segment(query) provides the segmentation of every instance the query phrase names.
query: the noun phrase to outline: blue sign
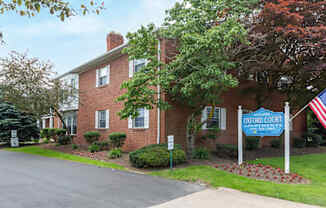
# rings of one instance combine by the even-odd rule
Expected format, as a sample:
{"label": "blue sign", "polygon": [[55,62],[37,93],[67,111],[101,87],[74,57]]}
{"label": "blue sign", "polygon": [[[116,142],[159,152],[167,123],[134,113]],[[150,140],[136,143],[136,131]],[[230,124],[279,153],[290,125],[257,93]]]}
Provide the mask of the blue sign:
{"label": "blue sign", "polygon": [[254,112],[246,114],[243,114],[242,121],[242,128],[246,136],[261,136],[259,137],[268,136],[280,136],[284,130],[284,113],[282,112],[275,112],[261,108],[260,109]]}

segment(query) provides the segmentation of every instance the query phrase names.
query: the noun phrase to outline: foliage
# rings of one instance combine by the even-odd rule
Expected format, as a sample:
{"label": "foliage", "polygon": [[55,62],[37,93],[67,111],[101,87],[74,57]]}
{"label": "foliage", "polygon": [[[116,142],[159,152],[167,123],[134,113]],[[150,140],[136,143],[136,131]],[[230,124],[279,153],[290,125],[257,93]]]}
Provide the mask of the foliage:
{"label": "foliage", "polygon": [[123,146],[126,139],[126,135],[127,134],[118,132],[114,132],[110,134],[109,137],[110,141],[113,146],[117,148],[121,148]]}
{"label": "foliage", "polygon": [[248,150],[255,150],[259,148],[260,140],[260,138],[258,137],[246,137],[245,144],[245,149]]}
{"label": "foliage", "polygon": [[55,135],[58,136],[62,136],[66,134],[67,132],[67,130],[65,129],[60,128],[56,128],[55,131]]}
{"label": "foliage", "polygon": [[250,45],[239,45],[234,47],[233,54],[234,60],[239,63],[239,67],[235,69],[240,76],[241,82],[245,82],[251,74],[257,81],[257,86],[251,86],[244,91],[248,93],[254,94],[258,105],[266,105],[270,103],[271,94],[277,92],[287,95],[292,105],[302,106],[312,99],[318,92],[324,89],[326,77],[326,66],[324,61],[326,57],[326,46],[324,38],[326,34],[326,22],[325,18],[326,6],[326,1],[322,0],[300,0],[296,1],[282,0],[266,0],[260,6],[262,7],[256,9],[252,16],[242,19],[247,23]]}
{"label": "foliage", "polygon": [[57,142],[61,145],[66,145],[71,144],[72,140],[72,137],[69,135],[61,135],[57,137],[59,138],[58,139]]}
{"label": "foliage", "polygon": [[304,134],[303,137],[305,141],[305,145],[308,147],[316,147],[320,146],[320,145],[322,141],[322,137],[320,135],[312,133],[307,132],[307,133]]}
{"label": "foliage", "polygon": [[62,81],[53,78],[56,74],[53,70],[53,65],[49,62],[45,62],[37,58],[30,58],[27,53],[19,53],[14,51],[9,53],[8,57],[0,57],[0,91],[4,100],[15,105],[20,111],[30,113],[35,119],[39,119],[45,115],[57,115],[63,124],[64,129],[66,124],[60,111],[61,104],[69,104],[77,100],[78,90],[69,85],[66,84]]}
{"label": "foliage", "polygon": [[[169,166],[170,156],[167,146],[167,144],[157,144],[153,145],[150,145],[142,148],[130,153],[129,156],[130,161],[133,166],[139,168],[150,168],[167,167]],[[173,151],[173,164],[176,165],[180,164],[185,162],[186,160],[185,152],[181,149],[179,145],[175,145],[175,149]]]}
{"label": "foliage", "polygon": [[116,169],[121,170],[125,170],[126,168],[120,165],[119,165],[112,163],[101,161],[91,159],[74,155],[58,152],[46,149],[42,149],[41,147],[31,146],[32,147],[27,147],[12,149],[13,148],[7,149],[5,150],[7,150],[15,152],[20,152],[37,155],[64,160],[72,161],[85,164],[94,165],[100,167]]}
{"label": "foliage", "polygon": [[33,117],[26,113],[19,111],[15,106],[5,102],[0,102],[0,142],[9,142],[11,137],[11,130],[17,130],[17,135],[19,139],[20,142],[31,141],[35,139],[39,138],[39,129],[36,124],[36,120]]}
{"label": "foliage", "polygon": [[[165,170],[152,172],[151,175],[177,180],[192,182],[200,181],[215,188],[224,187],[238,190],[249,193],[253,193],[265,196],[309,204],[318,205],[325,207],[326,205],[326,198],[324,197],[326,194],[326,171],[325,160],[326,154],[309,154],[311,155],[295,156],[291,156],[291,172],[296,173],[303,177],[311,180],[310,184],[297,185],[289,184],[278,184],[244,177],[228,173],[222,170],[217,170],[216,168],[208,166],[192,166],[184,168],[179,168],[173,171]],[[284,168],[284,157],[279,157],[277,158],[267,158],[260,160],[251,161],[250,163],[269,165],[278,168]]]}
{"label": "foliage", "polygon": [[89,131],[89,132],[84,133],[84,135],[83,135],[85,139],[89,144],[93,144],[94,142],[98,141],[100,137],[100,133],[98,132],[93,131]]}
{"label": "foliage", "polygon": [[88,151],[92,153],[99,152],[100,150],[100,146],[99,146],[96,144],[92,144],[88,147]]}
{"label": "foliage", "polygon": [[276,148],[280,148],[281,146],[281,139],[280,138],[278,139],[273,139],[270,143],[271,147]]}
{"label": "foliage", "polygon": [[72,148],[73,150],[77,150],[79,148],[77,144],[72,144]]}
{"label": "foliage", "polygon": [[0,14],[3,14],[7,12],[13,11],[17,13],[22,16],[26,15],[30,17],[39,14],[42,9],[47,9],[50,14],[59,17],[63,22],[67,18],[71,16],[76,15],[80,13],[84,14],[84,15],[90,12],[94,12],[98,14],[104,9],[104,1],[100,2],[96,0],[89,1],[89,5],[81,4],[79,9],[73,7],[71,2],[64,0],[32,0],[34,1],[26,0],[20,0],[8,1],[0,1]]}
{"label": "foliage", "polygon": [[226,157],[233,158],[237,158],[238,154],[238,147],[236,145],[226,144],[216,144],[216,152],[218,156],[223,157],[228,156]]}
{"label": "foliage", "polygon": [[43,143],[46,144],[50,143],[49,142],[49,140],[50,139],[47,138],[43,139]]}
{"label": "foliage", "polygon": [[108,152],[108,156],[110,159],[114,159],[119,158],[122,156],[122,150],[119,148],[116,148],[112,149],[112,150]]}
{"label": "foliage", "polygon": [[209,159],[209,153],[208,149],[203,147],[198,147],[200,148],[195,148],[193,154],[193,159],[196,159],[205,160]]}
{"label": "foliage", "polygon": [[109,150],[109,146],[110,146],[108,141],[96,141],[92,143],[98,146],[99,146],[101,152],[102,151]]}
{"label": "foliage", "polygon": [[[221,100],[220,95],[226,90],[237,86],[238,82],[231,74],[227,73],[237,65],[228,56],[230,48],[240,42],[247,45],[247,32],[244,26],[239,20],[241,16],[249,14],[251,5],[258,1],[221,0],[217,2],[210,0],[195,1],[191,0],[185,0],[180,3],[176,3],[174,7],[167,11],[164,26],[159,29],[152,24],[146,27],[142,26],[137,32],[128,34],[129,43],[123,52],[128,54],[130,60],[145,59],[149,61],[140,71],[134,74],[133,78],[125,82],[120,87],[126,91],[117,100],[124,103],[124,108],[119,112],[120,118],[125,119],[137,116],[137,109],[141,108],[152,109],[156,107],[165,110],[169,108],[172,102],[177,102],[189,108],[193,114],[189,116],[187,128],[188,151],[193,150],[195,135],[203,124],[192,117],[198,116],[205,106],[218,104]],[[165,38],[170,46],[174,46],[175,50],[171,49],[166,55],[167,61],[161,62],[157,57],[158,38]],[[159,84],[161,93],[168,95],[170,103],[165,99],[157,98]]]}
{"label": "foliage", "polygon": [[304,148],[305,146],[305,139],[301,138],[294,138],[293,142],[293,146],[296,148]]}

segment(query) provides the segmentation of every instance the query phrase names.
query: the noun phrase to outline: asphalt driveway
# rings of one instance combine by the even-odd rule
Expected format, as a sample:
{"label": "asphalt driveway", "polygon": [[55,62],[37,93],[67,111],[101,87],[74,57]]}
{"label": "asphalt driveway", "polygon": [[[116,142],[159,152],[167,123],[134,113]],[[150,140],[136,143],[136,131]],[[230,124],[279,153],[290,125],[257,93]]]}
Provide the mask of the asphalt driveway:
{"label": "asphalt driveway", "polygon": [[206,189],[198,185],[189,184],[181,182],[167,180],[140,174],[126,172],[103,168],[66,161],[26,154],[0,151],[0,206],[4,208],[91,208],[127,208],[140,207],[144,208],[160,204],[181,197]]}

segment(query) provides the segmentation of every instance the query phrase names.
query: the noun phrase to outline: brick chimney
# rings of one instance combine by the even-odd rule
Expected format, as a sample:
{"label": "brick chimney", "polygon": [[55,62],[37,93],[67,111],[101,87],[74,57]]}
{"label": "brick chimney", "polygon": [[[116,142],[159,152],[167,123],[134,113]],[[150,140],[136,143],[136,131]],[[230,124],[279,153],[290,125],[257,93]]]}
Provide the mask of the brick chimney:
{"label": "brick chimney", "polygon": [[124,43],[124,39],[122,35],[114,32],[110,32],[107,36],[107,51],[109,51],[123,44]]}

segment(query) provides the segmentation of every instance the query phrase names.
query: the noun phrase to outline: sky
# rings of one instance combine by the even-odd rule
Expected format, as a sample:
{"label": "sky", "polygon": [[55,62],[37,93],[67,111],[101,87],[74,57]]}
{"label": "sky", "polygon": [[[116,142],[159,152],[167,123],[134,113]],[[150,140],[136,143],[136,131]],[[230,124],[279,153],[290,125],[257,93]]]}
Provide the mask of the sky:
{"label": "sky", "polygon": [[0,14],[0,29],[4,34],[5,45],[0,47],[0,57],[7,56],[10,51],[27,52],[30,57],[36,57],[45,61],[49,61],[54,64],[54,69],[58,74],[62,74],[106,52],[106,37],[107,33],[114,31],[118,32],[125,36],[129,32],[134,32],[142,25],[153,23],[160,25],[163,21],[165,14],[165,10],[171,8],[178,0],[104,0],[106,9],[99,15],[92,14],[84,16],[75,16],[63,22],[48,13],[46,9],[35,17],[22,17],[15,13]]}

